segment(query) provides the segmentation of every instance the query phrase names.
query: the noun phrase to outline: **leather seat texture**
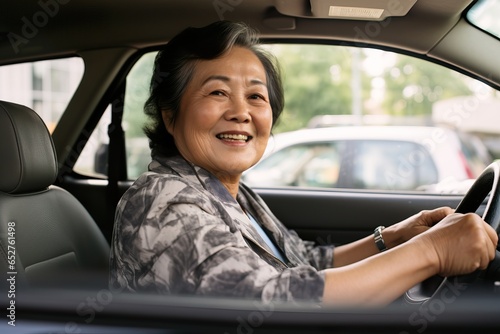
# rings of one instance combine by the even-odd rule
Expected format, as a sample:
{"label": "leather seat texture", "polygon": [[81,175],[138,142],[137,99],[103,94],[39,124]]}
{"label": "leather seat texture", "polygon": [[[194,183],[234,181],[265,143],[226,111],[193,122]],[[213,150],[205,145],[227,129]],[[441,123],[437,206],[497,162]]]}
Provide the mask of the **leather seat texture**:
{"label": "leather seat texture", "polygon": [[109,255],[109,245],[89,213],[73,195],[58,186],[53,185],[58,175],[58,166],[56,154],[50,133],[39,115],[30,108],[10,102],[0,101],[0,269],[4,273],[15,273],[17,284],[25,284],[36,286],[71,284],[81,281],[96,280],[106,281]]}

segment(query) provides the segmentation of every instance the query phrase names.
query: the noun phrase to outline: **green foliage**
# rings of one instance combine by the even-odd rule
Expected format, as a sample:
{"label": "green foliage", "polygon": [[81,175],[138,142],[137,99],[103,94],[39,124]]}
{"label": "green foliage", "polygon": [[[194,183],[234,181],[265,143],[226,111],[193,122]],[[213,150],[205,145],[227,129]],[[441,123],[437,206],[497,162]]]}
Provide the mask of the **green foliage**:
{"label": "green foliage", "polygon": [[[355,48],[340,46],[310,45],[273,45],[270,50],[278,57],[283,70],[286,106],[281,120],[273,131],[276,133],[298,129],[306,126],[312,117],[318,115],[342,115],[347,114],[404,116],[431,116],[433,102],[448,98],[472,94],[463,75],[433,63],[408,56],[387,52],[377,51],[366,49],[363,52]],[[378,91],[378,97],[372,97],[372,91]],[[360,110],[354,109],[356,104],[360,106]],[[378,60],[370,61],[375,55]]]}
{"label": "green foliage", "polygon": [[386,87],[386,92],[383,104],[384,111],[389,115],[402,116],[429,115],[432,113],[432,105],[436,101],[458,96],[469,95],[472,93],[468,87],[461,74],[430,62],[415,58],[404,56],[398,56],[394,67],[389,67],[385,69],[383,76]]}
{"label": "green foliage", "polygon": [[124,112],[124,129],[128,138],[141,137],[145,137],[142,129],[147,119],[143,111],[144,104],[149,95],[149,86],[152,74],[152,69],[156,52],[145,54],[137,63],[136,63],[127,77]]}
{"label": "green foliage", "polygon": [[[352,114],[352,91],[351,87],[352,73],[352,49],[344,47],[330,47],[322,45],[288,45],[282,44],[270,46],[271,52],[275,54],[279,60],[283,72],[285,96],[285,108],[281,119],[275,128],[274,133],[293,130],[306,126],[310,119],[315,115],[344,114]],[[368,83],[368,77],[361,72],[360,84],[366,87]]]}

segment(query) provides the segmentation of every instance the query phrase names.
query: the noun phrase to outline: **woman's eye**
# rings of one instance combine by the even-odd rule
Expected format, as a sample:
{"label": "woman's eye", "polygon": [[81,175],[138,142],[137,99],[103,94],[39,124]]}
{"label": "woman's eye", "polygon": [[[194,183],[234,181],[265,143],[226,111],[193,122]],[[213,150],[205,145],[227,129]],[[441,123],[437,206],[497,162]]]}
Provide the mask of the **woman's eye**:
{"label": "woman's eye", "polygon": [[251,96],[250,94],[250,99],[256,99],[265,100],[265,97],[263,95],[259,94],[252,94]]}
{"label": "woman's eye", "polygon": [[214,90],[216,91],[213,91],[209,94],[211,95],[220,96],[224,96],[224,92],[223,92],[219,90]]}

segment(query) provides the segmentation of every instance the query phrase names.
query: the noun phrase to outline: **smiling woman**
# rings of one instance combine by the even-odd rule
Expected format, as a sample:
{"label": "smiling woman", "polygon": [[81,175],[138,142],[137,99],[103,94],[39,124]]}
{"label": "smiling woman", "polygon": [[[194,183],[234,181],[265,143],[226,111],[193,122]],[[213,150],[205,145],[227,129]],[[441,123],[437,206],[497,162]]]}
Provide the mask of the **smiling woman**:
{"label": "smiling woman", "polygon": [[[273,58],[259,49],[255,32],[243,24],[221,21],[202,28],[188,28],[171,40],[157,55],[146,112],[154,122],[145,130],[151,142],[153,160],[147,173],[141,175],[125,193],[118,204],[111,253],[111,286],[126,291],[152,291],[167,294],[192,294],[216,296],[255,298],[265,301],[278,300],[307,300],[324,303],[381,305],[391,302],[417,283],[435,274],[451,275],[467,273],[479,268],[485,268],[494,255],[497,239],[495,231],[476,215],[453,214],[448,207],[420,213],[387,228],[379,226],[373,235],[340,247],[318,246],[303,240],[293,231],[287,229],[271,212],[262,199],[240,181],[242,173],[257,163],[264,153],[272,129],[283,109],[283,92],[280,76]],[[469,240],[461,238],[465,228],[469,231]],[[457,249],[464,251],[467,256],[456,257]],[[372,277],[367,283],[363,277]],[[480,243],[487,247],[475,247]]]}
{"label": "smiling woman", "polygon": [[[258,41],[256,32],[248,34],[245,26],[236,25],[231,33],[223,30],[228,28],[219,23],[201,31],[193,28],[187,29],[170,41],[164,49],[158,53],[155,60],[154,71],[151,82],[151,93],[145,105],[145,109],[152,122],[146,129],[146,133],[151,140],[153,153],[159,151],[167,155],[177,154],[177,146],[173,143],[173,138],[165,126],[165,115],[168,123],[176,123],[185,90],[189,88],[188,84],[198,63],[218,58],[226,53],[232,45],[242,46],[248,49],[243,51],[253,51],[250,56],[259,60],[259,70],[264,69],[264,78],[251,78],[251,83],[257,79],[272,88],[267,91],[268,103],[272,110],[272,120],[274,124],[282,112],[284,104],[283,90],[279,73],[272,56],[256,46]],[[205,78],[198,85],[207,84],[212,81],[220,83],[228,80],[206,80],[224,77],[229,80],[229,77],[205,73]],[[209,37],[222,32],[219,40],[213,40]],[[195,45],[191,42],[193,38],[197,38],[201,41]],[[221,95],[222,91],[215,93]],[[211,66],[206,66],[205,71]]]}
{"label": "smiling woman", "polygon": [[[51,128],[58,168],[55,185],[29,196],[34,205],[18,205],[19,194],[0,193],[0,256],[4,279],[0,286],[0,304],[4,311],[4,321],[0,321],[0,333],[62,332],[109,333],[316,333],[495,333],[500,327],[500,252],[478,279],[466,285],[460,280],[471,277],[424,277],[468,272],[488,261],[495,238],[481,220],[497,225],[490,215],[496,191],[467,209],[478,214],[447,214],[458,206],[467,190],[484,167],[500,157],[500,39],[492,33],[499,23],[496,0],[348,0],[229,0],[205,1],[185,0],[101,1],[36,0],[3,2],[0,11],[0,99],[32,107]],[[111,260],[112,286],[107,278],[111,254],[90,249],[82,256],[102,259],[102,269],[75,271],[70,245],[92,245],[93,238],[82,234],[66,220],[61,228],[52,228],[53,218],[72,210],[64,203],[52,200],[53,210],[38,199],[59,188],[73,195],[85,208],[75,213],[83,220],[89,213],[113,250]],[[237,179],[238,170],[252,163],[257,154],[249,153],[240,161],[229,161],[264,137],[257,132],[270,125],[254,110],[267,100],[272,113],[272,132],[262,160],[243,174],[234,199],[227,174],[213,174],[234,164],[229,174]],[[262,49],[278,59],[286,104],[278,119],[272,71],[257,52],[260,66],[249,51]],[[404,3],[411,7],[406,15],[376,19],[329,16],[342,5],[359,14]],[[29,157],[44,156],[31,125],[27,131]],[[0,153],[2,181],[12,182],[13,159]],[[15,152],[17,143],[0,129],[0,152]],[[157,123],[163,132],[152,154],[144,127],[154,132]],[[157,87],[162,108],[143,108],[151,93]],[[239,46],[240,40],[255,39],[254,28],[263,45]],[[155,67],[156,55],[165,60],[171,55],[171,67]],[[79,64],[78,76],[61,64],[75,61]],[[55,248],[65,255],[50,261],[51,253]],[[245,32],[231,44],[233,30]],[[20,215],[30,215],[30,224],[21,224]],[[16,262],[15,287],[9,266]],[[202,157],[210,155],[218,164],[209,164]],[[49,283],[45,286],[26,286],[33,281]],[[223,19],[245,24],[222,23],[210,24]],[[241,63],[229,56],[240,51]],[[52,233],[58,236],[54,243],[46,238]],[[255,65],[257,72],[244,73]],[[39,207],[44,214],[32,214]]]}
{"label": "smiling woman", "polygon": [[[188,293],[261,297],[265,299],[321,298],[323,282],[320,275],[310,266],[297,268],[285,277],[279,278],[274,275],[288,266],[309,263],[306,248],[313,248],[265,214],[265,205],[247,188],[240,188],[239,179],[242,173],[258,161],[264,153],[271,129],[283,109],[283,94],[279,74],[272,58],[257,48],[255,33],[244,25],[221,22],[203,29],[188,29],[172,40],[156,58],[154,74],[163,71],[169,73],[162,82],[152,81],[151,96],[146,104],[147,112],[155,122],[146,131],[151,141],[154,161],[150,166],[151,172],[141,176],[124,196],[119,204],[114,234],[111,261],[112,284],[118,284],[132,291],[151,289],[166,293]],[[188,81],[181,85],[173,85],[169,82],[177,76],[171,63],[188,58],[180,52],[195,54],[189,58],[198,60],[194,64],[184,63],[185,68],[176,67],[179,73],[191,65]],[[190,42],[203,38],[207,33],[220,39],[218,51],[207,57],[205,49],[193,50],[199,44]],[[331,265],[332,247],[320,248],[310,252],[309,257],[322,268]],[[283,292],[280,287],[302,279],[309,276],[300,285]],[[270,237],[256,220],[263,220],[266,229],[274,232]],[[276,241],[286,249],[286,258],[277,246]],[[168,91],[175,86],[179,91]],[[147,210],[138,208],[145,205]]]}
{"label": "smiling woman", "polygon": [[221,57],[210,61],[199,61],[194,68],[195,74],[187,86],[180,104],[181,113],[174,120],[172,111],[163,109],[162,114],[165,126],[173,137],[180,154],[189,161],[207,170],[220,179],[229,190],[232,196],[236,198],[240,176],[246,170],[258,162],[264,152],[271,132],[272,114],[266,82],[266,73],[260,61],[253,52],[245,48],[236,46]]}

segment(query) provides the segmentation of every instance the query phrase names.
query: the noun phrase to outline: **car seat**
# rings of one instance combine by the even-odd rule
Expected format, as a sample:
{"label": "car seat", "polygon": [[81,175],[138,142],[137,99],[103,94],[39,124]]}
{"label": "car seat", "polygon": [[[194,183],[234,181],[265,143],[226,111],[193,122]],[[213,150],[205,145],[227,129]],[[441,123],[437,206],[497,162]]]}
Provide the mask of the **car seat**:
{"label": "car seat", "polygon": [[28,107],[0,100],[0,270],[9,277],[15,277],[17,283],[38,286],[69,284],[79,281],[106,283],[109,254],[109,244],[88,212],[74,196],[60,187],[53,185],[58,175],[58,166],[56,154],[51,135],[40,116]]}

